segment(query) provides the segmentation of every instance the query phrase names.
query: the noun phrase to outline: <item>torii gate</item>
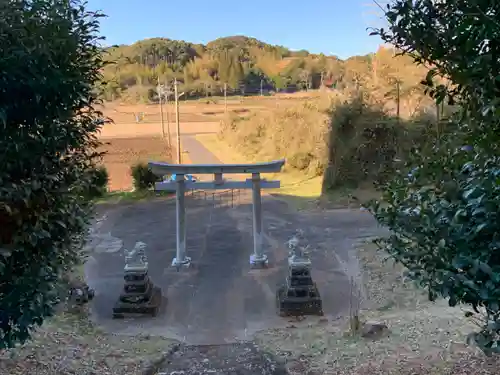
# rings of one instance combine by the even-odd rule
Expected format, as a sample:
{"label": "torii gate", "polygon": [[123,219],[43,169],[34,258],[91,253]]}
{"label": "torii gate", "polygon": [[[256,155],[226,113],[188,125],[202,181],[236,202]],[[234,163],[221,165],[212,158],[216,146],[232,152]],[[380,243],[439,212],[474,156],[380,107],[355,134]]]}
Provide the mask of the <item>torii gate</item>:
{"label": "torii gate", "polygon": [[[265,267],[268,263],[268,258],[263,249],[262,222],[261,189],[280,188],[280,181],[268,181],[261,178],[260,173],[269,173],[280,172],[285,163],[285,159],[265,163],[245,164],[170,164],[158,162],[149,162],[148,164],[153,173],[159,176],[176,174],[176,180],[155,183],[155,190],[160,190],[176,191],[176,256],[172,262],[172,266],[179,267],[184,266],[189,267],[192,259],[186,255],[185,193],[186,189],[192,190],[199,189],[252,189],[253,213],[253,243],[254,251],[250,258],[250,264],[254,267]],[[188,174],[214,174],[214,181],[188,181],[183,177]],[[252,178],[244,181],[227,181],[223,179],[223,174],[242,174],[251,172]]]}

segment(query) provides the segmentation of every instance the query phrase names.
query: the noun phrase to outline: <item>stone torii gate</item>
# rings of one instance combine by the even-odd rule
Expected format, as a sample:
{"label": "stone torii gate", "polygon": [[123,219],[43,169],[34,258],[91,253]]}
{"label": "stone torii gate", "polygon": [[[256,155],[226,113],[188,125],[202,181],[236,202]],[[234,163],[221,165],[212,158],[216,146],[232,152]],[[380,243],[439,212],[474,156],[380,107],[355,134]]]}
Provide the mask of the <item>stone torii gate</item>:
{"label": "stone torii gate", "polygon": [[[285,163],[284,159],[265,163],[245,164],[170,164],[158,162],[149,162],[148,164],[153,173],[159,176],[176,175],[175,181],[156,182],[155,190],[159,191],[164,190],[176,192],[176,255],[171,264],[178,268],[184,266],[189,267],[192,259],[186,255],[185,193],[186,189],[192,190],[239,189],[252,189],[253,213],[253,253],[250,257],[250,264],[254,267],[265,267],[268,263],[268,258],[263,249],[262,220],[261,189],[280,188],[280,181],[269,181],[261,178],[260,173],[269,173],[280,172]],[[214,181],[187,181],[184,177],[189,174],[214,174]],[[252,178],[244,181],[228,181],[222,178],[224,174],[248,174],[252,174]]]}

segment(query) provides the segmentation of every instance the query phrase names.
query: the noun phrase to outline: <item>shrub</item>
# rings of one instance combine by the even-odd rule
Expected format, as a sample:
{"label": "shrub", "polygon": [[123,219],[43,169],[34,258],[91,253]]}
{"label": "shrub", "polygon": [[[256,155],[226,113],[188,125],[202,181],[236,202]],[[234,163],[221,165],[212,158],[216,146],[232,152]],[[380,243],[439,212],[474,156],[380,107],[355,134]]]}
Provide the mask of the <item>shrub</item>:
{"label": "shrub", "polygon": [[109,175],[107,170],[104,166],[100,166],[90,171],[92,183],[88,192],[88,197],[91,199],[102,197],[106,193],[108,185],[109,179]]}
{"label": "shrub", "polygon": [[71,270],[81,259],[80,249],[88,227],[92,206],[87,193],[95,187],[92,176],[99,156],[95,151],[99,145],[97,134],[101,126],[101,113],[94,108],[98,104],[96,89],[102,67],[101,50],[96,44],[100,14],[88,12],[81,1],[50,0],[0,1],[0,80],[2,88],[0,92],[0,150],[0,302],[0,349],[14,346],[29,339],[33,326],[42,324],[45,317],[52,315],[58,300],[58,289],[63,275]]}
{"label": "shrub", "polygon": [[421,125],[421,119],[411,120],[396,119],[385,112],[368,97],[358,92],[350,96],[342,95],[335,96],[323,95],[295,106],[276,110],[271,113],[265,112],[254,113],[247,117],[226,116],[222,122],[219,137],[229,143],[236,144],[243,153],[255,159],[287,158],[286,167],[301,171],[309,176],[324,176],[323,191],[345,186],[354,186],[369,182],[381,182],[391,177],[394,158],[398,156],[402,157],[415,144],[425,143],[428,138],[427,129]]}
{"label": "shrub", "polygon": [[140,191],[147,190],[153,187],[155,183],[161,179],[154,174],[147,164],[143,163],[137,163],[131,167],[131,175],[133,179],[133,185],[136,191]]}
{"label": "shrub", "polygon": [[[500,14],[500,2],[442,1],[417,1],[395,0],[388,8],[389,29],[376,31],[384,41],[411,55],[417,63],[433,67],[425,82],[431,95],[439,106],[445,101],[460,105],[460,111],[445,124],[439,121],[431,151],[416,149],[409,163],[401,167],[384,189],[384,202],[374,202],[371,208],[377,220],[391,230],[391,236],[380,241],[380,245],[395,259],[407,267],[410,276],[427,289],[431,300],[441,297],[447,299],[450,306],[461,304],[470,305],[470,310],[466,313],[480,329],[469,336],[470,341],[474,342],[487,354],[500,353],[500,167],[500,120],[498,102],[498,79],[500,72],[498,61],[499,45],[489,41],[498,39],[500,23],[491,21]],[[449,78],[450,85],[435,84],[435,76]]]}
{"label": "shrub", "polygon": [[301,171],[306,170],[309,166],[313,160],[314,156],[310,153],[306,152],[298,152],[290,157],[287,161],[288,164],[294,168]]}

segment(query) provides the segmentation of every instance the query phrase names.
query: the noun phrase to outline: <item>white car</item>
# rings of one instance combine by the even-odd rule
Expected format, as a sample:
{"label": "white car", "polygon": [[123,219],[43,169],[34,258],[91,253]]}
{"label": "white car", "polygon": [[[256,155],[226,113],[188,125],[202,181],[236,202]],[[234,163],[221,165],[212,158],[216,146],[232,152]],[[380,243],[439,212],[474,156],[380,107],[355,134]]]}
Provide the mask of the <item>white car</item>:
{"label": "white car", "polygon": [[[176,177],[176,173],[172,175],[167,177],[165,177],[163,181],[166,182],[175,182]],[[197,182],[197,178],[193,176],[188,174],[189,175],[184,175],[184,179],[187,181]],[[171,189],[173,190],[167,189],[165,190],[168,192],[175,192],[175,188]]]}
{"label": "white car", "polygon": [[[186,181],[190,181],[195,182],[197,181],[197,178],[192,175],[188,174],[183,176]],[[175,182],[176,178],[176,174],[172,174],[167,180],[168,181]]]}

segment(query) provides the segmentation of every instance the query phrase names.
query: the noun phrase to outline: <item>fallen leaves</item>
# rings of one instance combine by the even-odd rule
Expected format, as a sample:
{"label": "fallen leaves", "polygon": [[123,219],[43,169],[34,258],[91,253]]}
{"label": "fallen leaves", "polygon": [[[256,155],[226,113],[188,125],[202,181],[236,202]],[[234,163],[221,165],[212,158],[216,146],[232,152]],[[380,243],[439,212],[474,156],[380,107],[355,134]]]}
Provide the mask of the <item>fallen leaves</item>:
{"label": "fallen leaves", "polygon": [[175,344],[172,340],[148,336],[141,336],[127,337],[105,334],[94,326],[89,320],[86,313],[74,314],[64,312],[46,322],[34,335],[33,340],[18,348],[0,353],[0,374],[17,375],[33,374],[42,375],[66,375],[70,374],[85,375],[129,375],[142,374],[143,369],[151,362],[159,358]]}
{"label": "fallen leaves", "polygon": [[359,255],[363,266],[365,299],[361,316],[364,321],[371,320],[382,321],[387,324],[391,334],[376,340],[369,340],[357,335],[350,334],[347,318],[329,322],[310,318],[303,322],[295,323],[293,329],[274,329],[261,332],[257,335],[257,341],[260,346],[285,360],[291,373],[319,373],[355,375],[399,374],[406,375],[440,375],[444,374],[463,375],[475,374],[488,375],[497,374],[500,363],[499,358],[487,358],[476,349],[465,345],[466,334],[475,329],[474,325],[464,317],[464,313],[458,308],[451,308],[443,301],[432,303],[428,301],[422,293],[402,277],[401,269],[383,261],[382,255],[369,245],[362,248]]}

